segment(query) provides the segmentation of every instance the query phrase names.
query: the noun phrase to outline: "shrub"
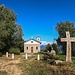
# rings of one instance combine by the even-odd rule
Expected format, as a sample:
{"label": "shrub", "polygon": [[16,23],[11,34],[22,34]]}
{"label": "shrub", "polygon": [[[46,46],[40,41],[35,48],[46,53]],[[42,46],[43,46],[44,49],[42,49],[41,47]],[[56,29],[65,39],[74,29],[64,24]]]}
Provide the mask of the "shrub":
{"label": "shrub", "polygon": [[45,59],[43,60],[47,60],[49,64],[50,64],[54,65],[55,63],[55,56],[53,54],[49,53],[45,53],[43,58]]}
{"label": "shrub", "polygon": [[54,59],[55,59],[55,56],[51,54],[47,53],[45,53],[43,58],[45,59],[43,60]]}
{"label": "shrub", "polygon": [[18,54],[19,56],[20,52],[20,49],[19,48],[15,48],[13,47],[9,49],[9,53],[11,53]]}
{"label": "shrub", "polygon": [[1,58],[2,54],[0,51],[0,56]]}

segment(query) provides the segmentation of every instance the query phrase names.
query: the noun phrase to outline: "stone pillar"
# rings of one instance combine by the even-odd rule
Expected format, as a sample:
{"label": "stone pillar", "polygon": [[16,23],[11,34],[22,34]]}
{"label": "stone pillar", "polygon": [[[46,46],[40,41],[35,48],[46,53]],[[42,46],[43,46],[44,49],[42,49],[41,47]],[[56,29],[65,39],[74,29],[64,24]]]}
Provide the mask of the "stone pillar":
{"label": "stone pillar", "polygon": [[28,59],[27,53],[26,52],[25,58]]}
{"label": "stone pillar", "polygon": [[8,57],[8,52],[6,52],[6,57]]}
{"label": "stone pillar", "polygon": [[38,53],[37,60],[40,60],[40,57]]}
{"label": "stone pillar", "polygon": [[12,53],[12,59],[14,59],[14,53]]}

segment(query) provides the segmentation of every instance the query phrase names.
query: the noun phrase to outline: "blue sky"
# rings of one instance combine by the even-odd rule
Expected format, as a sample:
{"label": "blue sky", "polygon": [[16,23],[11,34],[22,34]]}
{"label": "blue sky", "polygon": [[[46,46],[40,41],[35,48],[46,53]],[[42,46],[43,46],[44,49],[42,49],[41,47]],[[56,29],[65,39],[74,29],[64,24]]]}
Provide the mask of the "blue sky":
{"label": "blue sky", "polygon": [[36,38],[37,34],[38,35],[41,37],[41,41],[43,41],[54,42],[54,38],[57,38],[58,36],[58,34],[56,30],[55,29],[57,23],[62,21],[63,22],[67,21],[67,20],[72,22],[75,23],[75,0],[1,0],[0,2],[0,6],[2,4],[6,5],[4,6],[10,8],[10,9],[15,11],[15,12],[18,16],[17,15],[17,19],[16,23],[20,24],[22,27],[24,35],[23,38],[26,40],[30,39],[33,35],[33,38],[37,39]]}

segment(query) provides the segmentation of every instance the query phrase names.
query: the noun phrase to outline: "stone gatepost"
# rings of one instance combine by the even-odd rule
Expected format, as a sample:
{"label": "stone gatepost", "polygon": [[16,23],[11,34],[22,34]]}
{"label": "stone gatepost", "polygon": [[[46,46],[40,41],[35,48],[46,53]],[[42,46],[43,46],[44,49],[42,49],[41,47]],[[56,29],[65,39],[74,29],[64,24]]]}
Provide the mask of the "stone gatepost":
{"label": "stone gatepost", "polygon": [[38,53],[37,60],[40,60],[40,55]]}
{"label": "stone gatepost", "polygon": [[25,58],[28,59],[28,56],[26,52]]}
{"label": "stone gatepost", "polygon": [[8,57],[8,52],[6,52],[6,57]]}
{"label": "stone gatepost", "polygon": [[12,59],[14,59],[14,53],[12,53]]}

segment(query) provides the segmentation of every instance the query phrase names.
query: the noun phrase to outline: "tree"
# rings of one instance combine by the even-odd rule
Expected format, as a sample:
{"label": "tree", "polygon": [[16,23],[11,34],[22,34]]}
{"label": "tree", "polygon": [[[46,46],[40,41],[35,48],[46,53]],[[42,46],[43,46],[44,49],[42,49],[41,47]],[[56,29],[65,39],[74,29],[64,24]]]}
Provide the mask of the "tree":
{"label": "tree", "polygon": [[47,44],[45,50],[46,51],[51,51],[51,45],[49,44]]}
{"label": "tree", "polygon": [[[15,29],[19,27],[17,27],[18,25],[16,23],[16,18],[17,16],[14,11],[9,9],[10,8],[7,8],[3,5],[1,5],[0,8],[0,52],[4,52],[9,51],[9,49],[13,46],[14,46],[15,42],[14,44],[15,37],[14,39],[13,37],[15,33],[20,34],[18,33],[17,32],[16,30],[18,29]],[[21,34],[19,38],[17,38],[17,41],[20,37],[23,41],[22,36]],[[23,31],[22,30],[21,27],[19,30]],[[17,44],[16,43],[15,47],[17,45]],[[20,33],[22,33],[21,31]],[[20,42],[21,42],[21,41],[20,40]],[[18,47],[19,46],[17,46],[17,47]]]}
{"label": "tree", "polygon": [[[74,24],[72,22],[66,21],[67,22],[63,22],[57,23],[56,29],[58,32],[59,36],[57,40],[58,45],[60,46],[61,45],[63,49],[63,54],[67,53],[66,52],[66,43],[64,42],[62,43],[60,39],[63,38],[67,37],[66,36],[66,31],[69,31],[71,36],[74,37],[75,37],[75,31]],[[72,43],[72,55],[75,55],[75,46],[74,48],[75,43]]]}
{"label": "tree", "polygon": [[56,43],[53,43],[52,46],[54,51],[55,49],[56,53],[57,55],[59,51],[58,52],[58,47]]}
{"label": "tree", "polygon": [[23,36],[23,32],[21,26],[20,25],[16,25],[14,34],[13,35],[13,39],[14,45],[12,46],[17,47],[21,50],[22,51],[23,51],[24,45],[24,41],[22,37]]}

